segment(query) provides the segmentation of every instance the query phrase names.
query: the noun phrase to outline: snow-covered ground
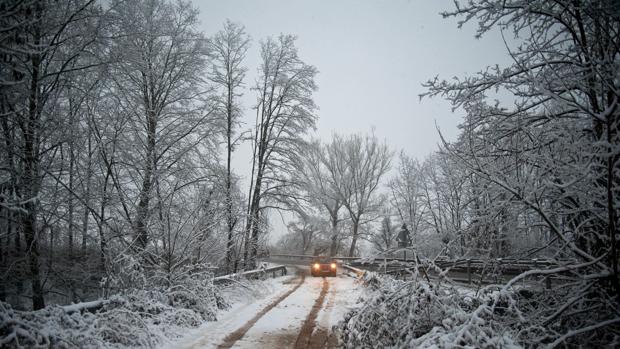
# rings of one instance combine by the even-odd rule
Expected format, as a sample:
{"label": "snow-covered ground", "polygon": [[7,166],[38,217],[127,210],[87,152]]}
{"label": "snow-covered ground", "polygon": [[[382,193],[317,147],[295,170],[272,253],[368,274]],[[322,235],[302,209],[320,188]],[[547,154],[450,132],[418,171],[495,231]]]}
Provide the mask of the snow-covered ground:
{"label": "snow-covered ground", "polygon": [[[303,341],[313,347],[323,347],[335,343],[335,337],[331,335],[332,327],[340,321],[348,310],[355,305],[362,288],[353,277],[341,274],[334,278],[323,278],[298,275],[273,279],[268,285],[267,295],[261,299],[252,298],[238,299],[228,311],[219,314],[218,321],[209,322],[190,332],[177,342],[168,343],[162,348],[185,348],[190,349],[213,348],[223,344],[226,348],[230,345],[235,348],[281,348],[294,347],[297,341]],[[302,273],[310,274],[306,270],[300,269]]]}

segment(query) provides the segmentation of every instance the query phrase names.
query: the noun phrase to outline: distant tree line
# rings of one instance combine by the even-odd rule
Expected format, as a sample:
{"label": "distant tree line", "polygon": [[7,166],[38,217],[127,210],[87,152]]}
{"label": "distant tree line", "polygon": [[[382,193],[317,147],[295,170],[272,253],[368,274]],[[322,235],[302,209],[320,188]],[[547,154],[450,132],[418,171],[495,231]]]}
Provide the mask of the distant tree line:
{"label": "distant tree line", "polygon": [[298,167],[299,200],[291,208],[295,218],[289,225],[289,230],[274,247],[283,251],[293,249],[296,253],[352,256],[361,254],[402,255],[397,239],[400,230],[406,230],[410,240],[408,250],[422,257],[432,258],[439,256],[450,258],[526,258],[564,256],[561,245],[554,240],[551,231],[532,213],[512,213],[498,197],[498,193],[489,193],[489,183],[480,178],[459,159],[448,151],[453,144],[446,144],[420,162],[401,151],[393,162],[393,152],[373,134],[358,134],[347,137],[335,134],[330,142],[313,141],[306,147],[305,156]]}

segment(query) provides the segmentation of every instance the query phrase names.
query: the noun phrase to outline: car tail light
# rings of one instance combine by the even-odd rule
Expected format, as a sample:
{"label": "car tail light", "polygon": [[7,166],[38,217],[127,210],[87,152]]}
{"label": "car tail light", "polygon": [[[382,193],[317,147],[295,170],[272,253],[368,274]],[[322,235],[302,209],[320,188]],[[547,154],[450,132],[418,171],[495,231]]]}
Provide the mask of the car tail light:
{"label": "car tail light", "polygon": [[336,264],[335,263],[331,263],[331,269],[336,269]]}
{"label": "car tail light", "polygon": [[313,267],[315,268],[313,269],[320,269],[320,265],[321,264],[315,263]]}

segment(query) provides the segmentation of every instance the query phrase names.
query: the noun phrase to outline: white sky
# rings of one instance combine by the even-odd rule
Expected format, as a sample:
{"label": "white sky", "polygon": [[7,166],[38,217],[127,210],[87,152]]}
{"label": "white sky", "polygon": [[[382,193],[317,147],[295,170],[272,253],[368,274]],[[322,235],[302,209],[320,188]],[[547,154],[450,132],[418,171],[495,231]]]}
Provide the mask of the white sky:
{"label": "white sky", "polygon": [[[194,4],[200,9],[201,28],[209,36],[220,29],[227,18],[244,25],[252,38],[252,46],[247,54],[246,65],[249,69],[246,81],[248,88],[254,84],[259,58],[259,41],[269,36],[275,36],[281,33],[298,35],[297,45],[301,59],[318,68],[317,82],[319,89],[315,94],[319,117],[316,134],[323,139],[328,139],[332,133],[369,132],[374,126],[376,135],[385,140],[397,152],[401,150],[421,160],[436,149],[440,140],[436,128],[436,124],[449,139],[454,139],[457,133],[456,125],[462,120],[462,111],[452,112],[449,104],[439,98],[419,100],[418,95],[426,91],[420,84],[437,75],[441,78],[462,77],[479,71],[488,65],[505,65],[510,61],[499,32],[492,33],[479,40],[474,39],[474,26],[470,24],[459,30],[455,19],[443,19],[438,13],[454,7],[452,0],[356,0],[194,0]],[[235,171],[244,178],[249,178],[251,162],[250,144],[240,147],[234,156]],[[243,99],[246,107],[246,129],[252,125],[254,113],[251,108],[255,101],[254,93],[248,89]]]}

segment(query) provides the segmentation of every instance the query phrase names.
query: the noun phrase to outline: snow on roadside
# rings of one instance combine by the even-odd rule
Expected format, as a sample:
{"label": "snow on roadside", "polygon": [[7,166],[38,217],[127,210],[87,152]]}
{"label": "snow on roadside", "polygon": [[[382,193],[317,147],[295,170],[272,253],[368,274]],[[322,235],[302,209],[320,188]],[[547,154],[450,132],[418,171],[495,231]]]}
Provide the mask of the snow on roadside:
{"label": "snow on roadside", "polygon": [[330,279],[330,286],[329,295],[323,308],[319,313],[317,327],[325,328],[329,331],[341,321],[346,313],[360,305],[357,303],[364,289],[359,279],[350,276],[340,275],[336,278]]}

